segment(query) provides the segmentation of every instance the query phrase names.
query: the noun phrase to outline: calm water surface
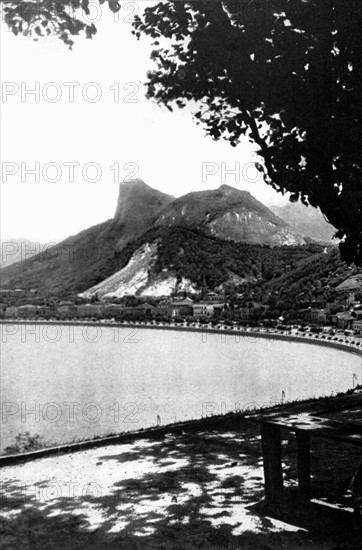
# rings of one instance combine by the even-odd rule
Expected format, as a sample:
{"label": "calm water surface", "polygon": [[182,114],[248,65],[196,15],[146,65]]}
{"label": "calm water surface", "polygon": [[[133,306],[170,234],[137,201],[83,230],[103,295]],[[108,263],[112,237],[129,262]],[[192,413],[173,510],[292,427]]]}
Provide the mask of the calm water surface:
{"label": "calm water surface", "polygon": [[361,382],[362,362],[359,356],[335,349],[308,344],[221,334],[207,334],[163,330],[99,327],[32,325],[1,325],[1,397],[2,407],[1,430],[1,450],[14,443],[16,435],[25,431],[39,435],[46,444],[60,443],[137,429],[177,421],[200,418],[209,414],[279,403],[282,398],[287,401],[344,391]]}

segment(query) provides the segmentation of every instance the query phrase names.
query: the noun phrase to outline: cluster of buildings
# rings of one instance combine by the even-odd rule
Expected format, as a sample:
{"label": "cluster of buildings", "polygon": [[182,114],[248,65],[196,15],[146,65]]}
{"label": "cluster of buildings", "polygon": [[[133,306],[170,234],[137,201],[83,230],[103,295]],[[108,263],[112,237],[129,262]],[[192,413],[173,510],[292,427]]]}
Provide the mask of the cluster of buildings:
{"label": "cluster of buildings", "polygon": [[300,310],[298,312],[298,320],[302,322],[308,323],[319,326],[331,325],[343,329],[351,329],[362,333],[362,304],[357,303],[352,309],[345,311],[339,311],[333,314],[331,309],[327,307],[325,308],[311,308]]}
{"label": "cluster of buildings", "polygon": [[357,332],[362,332],[362,273],[349,278],[335,288],[341,297],[344,304],[343,310],[336,304],[320,304],[321,307],[311,307],[298,310],[298,320],[317,325],[331,325],[343,329],[351,329]]}
{"label": "cluster of buildings", "polygon": [[189,297],[164,299],[155,304],[145,302],[133,305],[126,305],[122,303],[117,303],[97,301],[89,303],[78,303],[72,300],[49,300],[45,303],[31,303],[20,304],[0,303],[0,317],[7,319],[111,319],[119,320],[126,319],[160,319],[164,320],[193,318],[197,319],[213,317],[216,310],[223,311],[225,304],[217,293],[210,292],[205,296],[203,301],[195,302]]}
{"label": "cluster of buildings", "polygon": [[[88,319],[92,320],[103,319],[126,320],[158,320],[162,321],[179,320],[217,320],[221,319],[244,323],[270,320],[271,312],[266,304],[242,301],[234,302],[223,293],[203,291],[201,298],[193,299],[184,295],[144,302],[133,297],[127,297],[113,302],[94,299],[87,304],[76,295],[62,301],[54,297],[45,299],[37,295],[36,291],[31,290],[25,291],[21,289],[9,290],[0,290],[0,318],[11,319]],[[319,326],[331,325],[345,330],[350,329],[362,334],[362,273],[349,278],[335,289],[339,296],[337,303],[319,302],[307,303],[305,307],[296,311],[292,321]]]}

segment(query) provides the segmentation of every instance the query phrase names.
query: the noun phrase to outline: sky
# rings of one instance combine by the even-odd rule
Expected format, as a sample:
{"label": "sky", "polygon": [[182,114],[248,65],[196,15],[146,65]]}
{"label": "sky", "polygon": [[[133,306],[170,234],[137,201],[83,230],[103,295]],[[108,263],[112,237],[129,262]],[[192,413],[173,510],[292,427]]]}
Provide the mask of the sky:
{"label": "sky", "polygon": [[192,191],[218,188],[223,183],[248,191],[265,204],[279,204],[287,200],[264,183],[252,164],[258,159],[250,142],[246,139],[235,149],[226,141],[213,141],[192,118],[193,106],[172,112],[145,98],[146,71],[152,68],[150,40],[145,37],[138,41],[132,34],[131,18],[134,12],[141,12],[149,2],[121,2],[121,10],[117,17],[109,11],[107,3],[92,10],[89,18],[95,21],[99,33],[91,41],[79,36],[71,51],[56,38],[42,39],[37,42],[22,36],[15,37],[3,23],[1,29],[1,78],[2,82],[1,109],[1,239],[20,237],[44,243],[58,241],[112,217],[116,207],[119,185],[123,179],[140,178],[150,186],[177,197]]}

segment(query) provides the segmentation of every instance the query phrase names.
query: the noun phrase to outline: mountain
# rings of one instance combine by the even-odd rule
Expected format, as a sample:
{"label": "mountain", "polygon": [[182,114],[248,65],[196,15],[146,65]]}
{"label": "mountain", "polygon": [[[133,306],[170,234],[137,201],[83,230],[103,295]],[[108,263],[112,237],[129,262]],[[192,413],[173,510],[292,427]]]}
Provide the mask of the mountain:
{"label": "mountain", "polygon": [[55,246],[23,262],[8,266],[1,270],[1,286],[13,288],[17,287],[38,289],[44,295],[74,292],[80,292],[105,279],[119,268],[121,250],[132,240],[151,227],[158,213],[174,198],[150,187],[140,180],[134,180],[120,184],[118,201],[114,218],[92,227],[68,238]]}
{"label": "mountain", "polygon": [[337,230],[330,224],[326,222],[320,210],[311,206],[306,207],[306,206],[299,202],[295,203],[288,202],[285,206],[271,206],[270,209],[278,216],[287,222],[290,227],[295,231],[314,240],[330,243],[334,234]]}
{"label": "mountain", "polygon": [[303,236],[292,230],[285,221],[281,219],[265,206],[254,198],[250,193],[236,189],[227,185],[221,185],[219,189],[190,193],[173,201],[158,216],[155,225],[171,227],[179,226],[198,230],[207,235],[211,235],[221,239],[252,244],[259,244],[273,246],[306,244]]}
{"label": "mountain", "polygon": [[20,237],[10,237],[0,241],[1,250],[0,253],[0,268],[6,267],[18,262],[23,261],[46,249],[49,245],[42,243],[33,241]]}
{"label": "mountain", "polygon": [[[273,262],[281,265],[277,251],[272,255],[269,247],[282,247],[280,254],[290,265],[294,253],[291,249],[305,244],[304,237],[291,230],[289,226],[249,193],[224,185],[215,190],[190,193],[177,199],[153,189],[140,180],[134,180],[120,185],[117,205],[114,218],[92,227],[21,263],[1,269],[2,287],[12,287],[35,288],[44,295],[57,294],[81,293],[85,296],[104,295],[120,296],[129,293],[159,295],[169,294],[176,290],[186,290],[191,292],[205,284],[211,288],[232,281],[237,284],[249,280],[257,280],[274,273],[276,268]],[[304,245],[304,251],[297,251],[296,256],[307,253]]]}
{"label": "mountain", "polygon": [[240,243],[233,241],[224,241],[214,236],[207,236],[199,231],[178,226],[176,227],[155,227],[146,232],[136,241],[129,244],[122,252],[124,260],[123,267],[107,278],[81,295],[86,298],[120,298],[126,295],[147,296],[157,297],[170,295],[176,291],[185,291],[192,293],[206,285],[209,289],[222,288],[229,284],[238,285],[272,277],[280,272],[284,272],[287,264],[289,269],[295,269],[299,262],[321,253],[324,248],[316,245],[273,247]]}

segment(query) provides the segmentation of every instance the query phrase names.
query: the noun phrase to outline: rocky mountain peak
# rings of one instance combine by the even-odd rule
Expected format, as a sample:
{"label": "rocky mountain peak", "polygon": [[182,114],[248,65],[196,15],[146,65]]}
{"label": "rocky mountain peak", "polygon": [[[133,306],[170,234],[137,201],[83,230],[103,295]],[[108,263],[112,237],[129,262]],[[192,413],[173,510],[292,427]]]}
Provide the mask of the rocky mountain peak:
{"label": "rocky mountain peak", "polygon": [[114,217],[114,222],[118,223],[124,223],[127,218],[138,219],[141,225],[148,224],[159,211],[172,201],[174,197],[152,188],[142,180],[138,178],[136,179],[128,180],[120,183],[117,205]]}

